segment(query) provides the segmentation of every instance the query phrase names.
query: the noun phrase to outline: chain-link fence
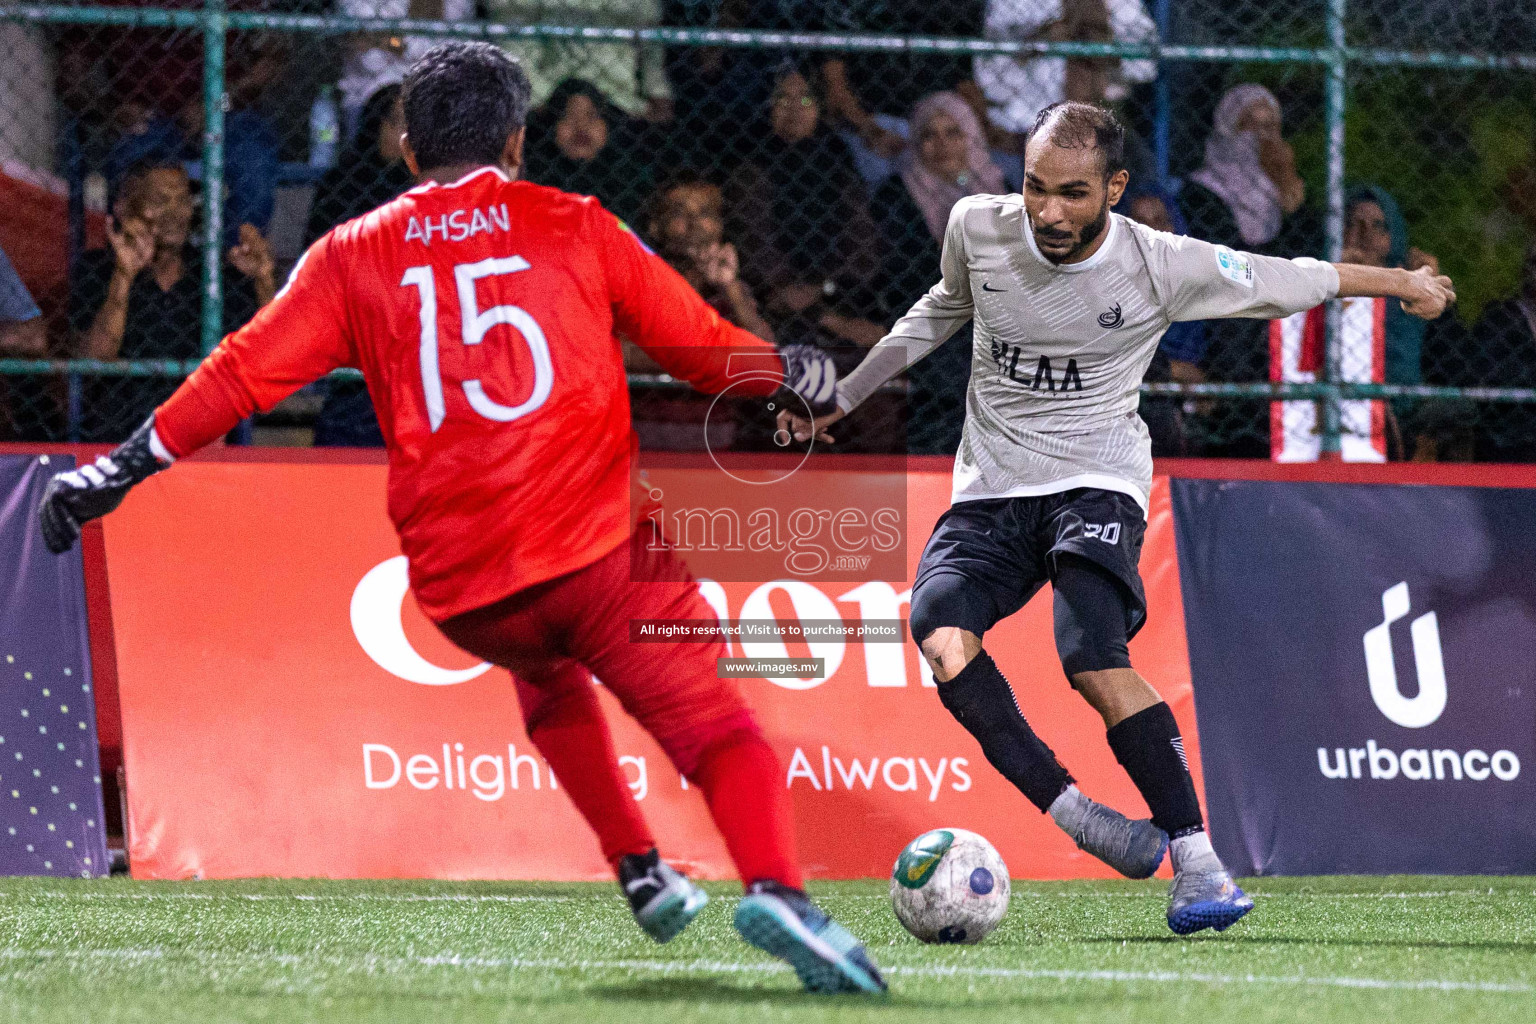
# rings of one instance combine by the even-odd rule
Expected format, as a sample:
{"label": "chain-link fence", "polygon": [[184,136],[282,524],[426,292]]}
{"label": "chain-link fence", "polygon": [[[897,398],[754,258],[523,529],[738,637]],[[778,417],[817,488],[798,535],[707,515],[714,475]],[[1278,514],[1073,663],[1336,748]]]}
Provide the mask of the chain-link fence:
{"label": "chain-link fence", "polygon": [[[1127,126],[1131,187],[1117,211],[1154,226],[1251,251],[1407,267],[1438,266],[1456,281],[1460,303],[1428,325],[1386,301],[1341,303],[1284,322],[1226,321],[1174,325],[1149,370],[1142,408],[1159,455],[1536,460],[1536,188],[1536,6],[1487,0],[866,0],[264,0],[187,3],[156,6],[0,5],[0,244],[36,305],[0,287],[0,438],[116,441],[136,425],[221,335],[251,317],[312,239],[411,186],[400,152],[399,82],[412,60],[442,36],[486,37],[519,55],[535,86],[523,176],[602,199],[731,321],[766,338],[828,347],[846,371],[937,278],[942,223],[959,196],[1020,188],[1024,137],[1038,109],[1066,97],[1112,104]],[[952,453],[958,440],[972,345],[968,328],[863,407],[838,440],[846,450]],[[707,405],[630,351],[632,403],[644,445],[672,448],[737,447],[772,445],[752,415],[703,430]],[[354,373],[313,385],[255,422],[254,438],[268,443],[379,444],[366,392]]]}

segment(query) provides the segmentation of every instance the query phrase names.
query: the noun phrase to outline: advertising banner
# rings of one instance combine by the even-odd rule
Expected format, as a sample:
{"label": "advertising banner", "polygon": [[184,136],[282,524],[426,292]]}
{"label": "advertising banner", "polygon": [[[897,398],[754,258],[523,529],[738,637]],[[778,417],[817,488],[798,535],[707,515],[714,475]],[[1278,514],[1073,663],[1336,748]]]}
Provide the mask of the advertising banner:
{"label": "advertising banner", "polygon": [[[451,647],[414,605],[394,533],[386,519],[384,466],[193,461],[146,481],[105,524],[123,718],[131,870],[136,877],[324,876],[598,880],[610,877],[594,839],[527,740],[508,676]],[[924,830],[947,825],[976,830],[995,842],[1015,876],[1055,878],[1109,876],[993,771],[972,739],[944,710],[912,643],[869,639],[735,639],[732,657],[821,659],[823,673],[738,681],[781,759],[795,809],[800,855],[811,878],[884,877],[904,844]],[[911,575],[934,521],[949,504],[948,470],[852,469],[830,457],[799,470],[809,493],[816,473],[836,473],[839,487],[870,495],[905,494],[899,534],[907,577],[702,579],[701,590],[722,618],[882,623],[907,618]],[[1106,745],[1101,719],[1067,686],[1055,654],[1047,593],[989,634],[988,647],[1012,682],[1025,713],[1089,793],[1139,817],[1148,812]],[[666,855],[702,877],[732,877],[732,868],[697,790],[689,790],[653,742],[602,692],[623,770]],[[1131,654],[1175,708],[1200,777],[1166,481],[1158,481],[1142,561],[1152,615]],[[709,468],[673,463],[650,468],[648,486],[667,498],[706,491]],[[873,538],[873,519],[854,523]]]}
{"label": "advertising banner", "polygon": [[1172,494],[1213,842],[1226,864],[1237,874],[1391,873],[1532,873],[1536,868],[1536,549],[1529,541],[1536,514],[1536,490],[1175,479]]}
{"label": "advertising banner", "polygon": [[47,551],[37,525],[36,509],[50,475],[74,464],[69,456],[0,456],[0,549],[6,584],[0,591],[0,875],[45,875],[91,877],[108,873],[83,574],[79,549],[58,557]]}

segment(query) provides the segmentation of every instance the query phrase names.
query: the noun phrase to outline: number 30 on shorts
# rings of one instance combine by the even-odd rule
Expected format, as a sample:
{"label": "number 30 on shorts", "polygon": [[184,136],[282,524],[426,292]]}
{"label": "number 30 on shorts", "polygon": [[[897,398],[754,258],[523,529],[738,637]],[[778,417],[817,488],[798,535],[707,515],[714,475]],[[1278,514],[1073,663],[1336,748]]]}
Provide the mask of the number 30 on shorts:
{"label": "number 30 on shorts", "polygon": [[[552,388],[553,371],[547,339],[539,325],[527,311],[516,305],[499,305],[482,311],[477,306],[476,284],[481,278],[508,275],[530,268],[530,264],[520,255],[457,265],[453,269],[461,311],[462,345],[479,345],[491,328],[501,323],[517,328],[531,352],[535,372],[532,393],[518,406],[505,406],[488,397],[480,379],[465,380],[461,386],[472,409],[486,418],[498,422],[512,422],[538,409],[548,398]],[[431,431],[437,431],[446,414],[438,356],[438,327],[436,290],[431,266],[417,266],[406,270],[400,286],[417,288],[420,298],[420,365]]]}

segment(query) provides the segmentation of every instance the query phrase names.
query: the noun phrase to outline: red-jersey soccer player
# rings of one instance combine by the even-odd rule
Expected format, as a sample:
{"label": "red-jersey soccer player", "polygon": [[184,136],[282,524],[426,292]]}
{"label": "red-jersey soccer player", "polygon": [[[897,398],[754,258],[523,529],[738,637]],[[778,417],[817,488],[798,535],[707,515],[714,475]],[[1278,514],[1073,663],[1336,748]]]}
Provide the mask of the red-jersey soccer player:
{"label": "red-jersey soccer player", "polygon": [[389,451],[388,508],[409,561],[412,587],[424,612],[461,648],[513,671],[530,736],[596,832],[642,927],[661,942],[674,937],[703,906],[705,894],[663,861],[620,773],[590,678],[595,672],[703,794],[748,891],[735,916],[746,939],[791,963],[812,990],[875,992],[885,984],[857,940],[814,906],[802,891],[782,770],[733,683],[716,678],[715,645],[631,645],[630,619],[714,618],[675,555],[637,531],[629,502],[634,435],[616,331],[648,351],[668,372],[706,391],[791,388],[819,412],[830,408],[834,378],[825,355],[798,347],[778,352],[773,375],[757,372],[773,347],[722,320],[688,285],[596,201],[518,180],[530,85],[516,61],[484,43],[447,43],[421,58],[404,83],[405,157],[421,185],[380,209],[338,227],[311,246],[276,299],[218,348],[130,440],[95,463],[53,478],[40,510],[44,538],[56,552],[72,546],[82,523],[110,512],[135,483],[227,433],[240,420],[340,366],[362,369]]}

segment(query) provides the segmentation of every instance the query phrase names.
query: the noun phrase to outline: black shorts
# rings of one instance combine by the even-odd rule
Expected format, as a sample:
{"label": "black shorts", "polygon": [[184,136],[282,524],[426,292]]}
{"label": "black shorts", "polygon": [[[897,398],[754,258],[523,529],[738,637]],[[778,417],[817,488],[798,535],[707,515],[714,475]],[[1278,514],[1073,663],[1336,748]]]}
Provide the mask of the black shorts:
{"label": "black shorts", "polygon": [[[919,632],[945,626],[959,627],[979,636],[1024,606],[1057,573],[1057,559],[1064,554],[1079,556],[1103,568],[1121,584],[1125,596],[1127,639],[1146,622],[1146,598],[1138,566],[1146,525],[1142,509],[1129,495],[1098,489],[1078,489],[1041,496],[958,501],[940,517],[920,559],[912,600],[912,637],[921,643]],[[943,600],[932,599],[942,590]]]}

